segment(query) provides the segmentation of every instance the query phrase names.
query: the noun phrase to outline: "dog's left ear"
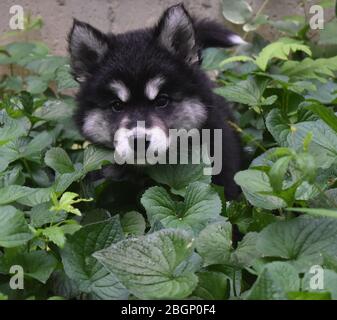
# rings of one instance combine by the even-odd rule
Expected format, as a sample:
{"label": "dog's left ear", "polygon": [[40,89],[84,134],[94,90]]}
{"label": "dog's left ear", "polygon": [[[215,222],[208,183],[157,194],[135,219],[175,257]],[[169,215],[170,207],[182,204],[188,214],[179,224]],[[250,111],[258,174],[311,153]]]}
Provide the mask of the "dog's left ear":
{"label": "dog's left ear", "polygon": [[108,49],[108,40],[106,35],[90,25],[86,23],[74,19],[73,26],[68,36],[69,49],[72,71],[77,81],[83,82],[92,72],[102,60]]}
{"label": "dog's left ear", "polygon": [[169,51],[183,59],[189,63],[193,63],[198,61],[198,49],[196,41],[196,37],[192,19],[186,10],[183,4],[178,4],[167,9],[161,18],[155,30],[155,36],[161,45]]}

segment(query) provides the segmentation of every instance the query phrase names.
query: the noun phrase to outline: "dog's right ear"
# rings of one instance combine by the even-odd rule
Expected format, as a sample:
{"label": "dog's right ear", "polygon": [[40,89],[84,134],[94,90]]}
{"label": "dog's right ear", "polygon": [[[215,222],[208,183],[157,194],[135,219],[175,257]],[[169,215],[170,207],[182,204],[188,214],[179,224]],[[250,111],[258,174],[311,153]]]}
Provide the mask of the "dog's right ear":
{"label": "dog's right ear", "polygon": [[102,59],[108,50],[108,43],[107,36],[95,28],[88,24],[74,19],[73,25],[68,37],[69,49],[72,70],[74,76],[77,81],[82,82],[87,78]]}

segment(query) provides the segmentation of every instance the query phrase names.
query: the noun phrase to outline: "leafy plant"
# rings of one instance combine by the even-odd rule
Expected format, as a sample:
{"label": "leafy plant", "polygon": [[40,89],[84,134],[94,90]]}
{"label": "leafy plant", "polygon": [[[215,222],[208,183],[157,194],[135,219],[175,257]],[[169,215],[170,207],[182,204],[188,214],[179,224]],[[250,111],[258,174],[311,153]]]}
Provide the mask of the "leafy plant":
{"label": "leafy plant", "polygon": [[[68,58],[51,55],[44,44],[37,42],[19,42],[6,44],[0,51],[0,63],[7,71],[0,81],[0,299],[220,299],[336,299],[337,271],[336,244],[337,224],[337,118],[336,114],[337,84],[335,75],[337,67],[335,54],[318,53],[315,41],[309,37],[307,20],[299,16],[273,22],[264,12],[266,0],[255,14],[246,1],[224,1],[223,14],[233,23],[242,25],[247,39],[262,25],[273,25],[283,35],[270,44],[260,40],[231,52],[212,48],[204,52],[204,69],[218,71],[216,92],[235,104],[236,123],[229,123],[242,137],[248,168],[237,173],[234,179],[244,192],[237,201],[225,201],[222,189],[211,184],[210,177],[203,175],[204,165],[157,165],[144,170],[144,180],[116,181],[90,178],[98,170],[113,163],[113,152],[89,144],[78,133],[71,119],[75,104],[72,92],[78,87],[71,77]],[[12,265],[20,265],[24,271],[24,290],[12,290],[9,285]],[[324,289],[310,287],[311,267],[321,265],[324,275]],[[320,33],[320,44],[336,43],[332,20],[326,30]],[[42,21],[31,19],[26,22],[27,30],[39,27]]]}

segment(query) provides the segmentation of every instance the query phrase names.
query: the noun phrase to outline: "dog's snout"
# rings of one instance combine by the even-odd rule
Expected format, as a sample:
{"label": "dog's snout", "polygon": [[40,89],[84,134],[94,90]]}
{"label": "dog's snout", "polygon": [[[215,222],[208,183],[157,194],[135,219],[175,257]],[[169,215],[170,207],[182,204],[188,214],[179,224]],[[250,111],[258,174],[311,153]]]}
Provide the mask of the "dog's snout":
{"label": "dog's snout", "polygon": [[129,138],[129,144],[135,153],[145,151],[149,148],[150,144],[150,141],[149,136],[138,136],[134,135]]}

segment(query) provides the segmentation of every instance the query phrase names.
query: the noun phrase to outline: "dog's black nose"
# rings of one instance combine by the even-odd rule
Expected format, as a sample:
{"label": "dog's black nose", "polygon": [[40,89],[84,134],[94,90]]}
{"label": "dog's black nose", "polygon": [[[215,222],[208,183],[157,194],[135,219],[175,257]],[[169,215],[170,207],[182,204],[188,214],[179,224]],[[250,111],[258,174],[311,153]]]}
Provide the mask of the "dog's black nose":
{"label": "dog's black nose", "polygon": [[131,137],[130,136],[129,142],[130,146],[133,150],[135,153],[140,152],[140,153],[145,152],[146,152],[149,147],[150,143],[150,142],[147,138],[146,140],[146,136],[142,137],[138,137],[135,136]]}

